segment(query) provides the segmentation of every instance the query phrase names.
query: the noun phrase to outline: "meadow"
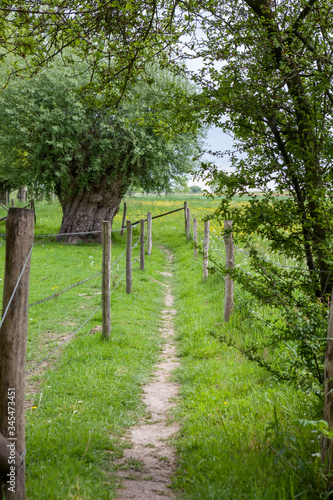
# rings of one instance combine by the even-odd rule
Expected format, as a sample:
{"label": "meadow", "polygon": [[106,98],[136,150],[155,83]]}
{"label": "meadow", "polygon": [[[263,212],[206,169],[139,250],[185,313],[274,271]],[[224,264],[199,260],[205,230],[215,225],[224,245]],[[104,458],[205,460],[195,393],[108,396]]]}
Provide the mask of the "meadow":
{"label": "meadow", "polygon": [[[113,285],[119,283],[111,297],[112,337],[109,342],[101,338],[100,275],[47,301],[30,307],[27,359],[26,470],[28,499],[114,499],[117,482],[115,476],[116,458],[121,456],[126,443],[123,439],[128,428],[142,418],[144,411],[140,398],[142,385],[148,380],[162,345],[159,328],[163,297],[161,270],[167,261],[161,245],[174,253],[173,288],[177,313],[175,320],[181,366],[173,376],[180,384],[180,402],[171,417],[180,422],[180,431],[174,442],[178,457],[178,466],[173,482],[174,491],[183,499],[305,500],[326,498],[325,479],[320,463],[320,433],[308,422],[321,419],[321,402],[312,395],[296,389],[288,383],[282,383],[264,369],[247,359],[237,350],[219,342],[214,334],[226,328],[236,341],[246,337],[266,338],[266,325],[248,313],[248,298],[239,287],[235,296],[235,309],[228,326],[223,323],[224,279],[216,272],[203,283],[201,258],[194,259],[192,242],[186,242],[183,211],[153,221],[153,254],[146,258],[146,271],[140,271],[138,262],[133,265],[133,293],[126,296],[123,275],[124,257],[112,269]],[[36,238],[32,256],[29,303],[33,304],[101,271],[101,247],[97,244],[67,245],[46,237]],[[184,201],[183,197],[141,197],[127,199],[127,218],[133,222],[145,217],[149,210],[154,215],[181,207]],[[58,202],[37,202],[36,235],[58,233],[61,221],[61,209]],[[217,209],[219,201],[193,195],[185,198],[191,209],[191,216],[200,219]],[[116,261],[125,249],[126,236],[116,232],[112,234],[112,262]],[[246,255],[238,253],[236,263],[247,269]],[[121,210],[113,222],[113,230],[120,227],[122,216]],[[211,223],[211,232],[219,237],[219,224]],[[0,269],[3,273],[4,244],[0,250]],[[223,245],[213,238],[215,250],[222,251]],[[202,237],[203,222],[199,222],[199,244]],[[140,236],[137,226],[134,230],[133,243]],[[127,463],[129,469],[141,466],[135,463]]]}

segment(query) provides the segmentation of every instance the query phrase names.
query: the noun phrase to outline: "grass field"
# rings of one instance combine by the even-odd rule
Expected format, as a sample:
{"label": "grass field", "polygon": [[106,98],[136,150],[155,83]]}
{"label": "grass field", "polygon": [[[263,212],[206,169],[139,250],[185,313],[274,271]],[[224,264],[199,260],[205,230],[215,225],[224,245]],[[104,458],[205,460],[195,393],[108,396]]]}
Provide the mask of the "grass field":
{"label": "grass field", "polygon": [[[170,249],[175,255],[173,289],[177,314],[175,319],[181,365],[173,377],[181,383],[181,398],[174,416],[182,426],[175,442],[179,460],[173,486],[183,499],[248,499],[273,500],[325,498],[325,480],[319,463],[320,435],[310,426],[301,421],[321,418],[321,407],[316,399],[277,381],[264,370],[246,359],[237,351],[220,343],[212,334],[223,327],[224,283],[220,275],[210,275],[207,282],[202,282],[202,265],[200,259],[194,260],[192,244],[185,239],[183,211],[153,222],[153,255],[146,259],[146,271],[140,271],[138,263],[134,264],[133,294],[127,296],[123,279],[112,296],[112,338],[110,342],[103,341],[100,334],[101,316],[100,309],[79,329],[100,304],[100,275],[53,299],[30,308],[27,361],[28,378],[27,443],[27,495],[28,499],[113,499],[116,485],[114,458],[121,456],[124,443],[120,440],[128,427],[139,421],[144,411],[140,398],[142,384],[148,380],[162,343],[158,330],[163,299],[162,287],[155,281],[164,281],[160,273],[166,261],[161,245]],[[58,243],[50,237],[35,240],[32,261],[29,303],[34,303],[99,272],[101,268],[101,247],[96,244],[67,245]],[[266,326],[248,316],[243,291],[239,290],[234,313],[227,329],[236,339],[248,334],[264,339]],[[149,210],[155,215],[183,206],[182,197],[165,198],[127,198],[128,219],[133,222],[145,216]],[[36,234],[54,234],[59,230],[62,212],[58,203],[38,202]],[[218,207],[218,200],[208,200],[199,195],[185,198],[191,208],[191,215],[200,219]],[[125,237],[113,232],[112,257],[113,263],[125,249]],[[117,283],[124,271],[124,257],[112,271],[113,284]],[[114,220],[113,228],[121,227],[121,211]],[[219,225],[211,224],[212,233],[219,234]],[[4,245],[0,250],[3,270]],[[135,228],[133,242],[140,236]],[[240,255],[242,265],[246,266],[246,259]],[[138,464],[127,464],[130,469]]]}

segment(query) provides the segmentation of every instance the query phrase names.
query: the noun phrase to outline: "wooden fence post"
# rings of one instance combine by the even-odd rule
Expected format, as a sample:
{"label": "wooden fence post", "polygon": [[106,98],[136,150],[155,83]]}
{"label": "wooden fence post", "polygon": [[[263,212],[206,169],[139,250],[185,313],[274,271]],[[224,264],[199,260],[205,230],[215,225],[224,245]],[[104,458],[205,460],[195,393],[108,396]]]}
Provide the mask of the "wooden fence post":
{"label": "wooden fence post", "polygon": [[124,208],[123,213],[122,224],[121,235],[125,234],[124,233],[124,229],[126,218],[127,206],[125,201],[124,204]]}
{"label": "wooden fence post", "polygon": [[194,258],[197,258],[197,218],[194,218],[193,221],[193,234],[194,252]]}
{"label": "wooden fence post", "polygon": [[107,339],[111,339],[111,300],[110,296],[111,292],[111,221],[102,221],[102,245],[103,249],[102,262],[102,334],[103,338]]}
{"label": "wooden fence post", "polygon": [[204,226],[204,231],[203,252],[204,256],[203,261],[203,281],[207,280],[208,276],[208,261],[209,241],[209,221],[205,221]]}
{"label": "wooden fence post", "polygon": [[33,198],[32,198],[30,202],[31,209],[33,210],[34,216],[34,221],[36,224],[36,215],[35,206],[35,202]]}
{"label": "wooden fence post", "polygon": [[25,500],[25,494],[25,411],[24,407],[25,399],[25,370],[27,341],[28,305],[30,266],[30,259],[34,233],[34,216],[33,211],[20,208],[9,208],[6,224],[6,249],[3,302],[3,321],[0,333],[0,361],[1,365],[0,386],[0,418],[1,456],[7,453],[7,471],[2,468],[6,465],[2,459],[1,482],[1,493],[4,493],[6,500]]}
{"label": "wooden fence post", "polygon": [[187,216],[188,202],[186,201],[184,201],[184,212],[185,228],[185,233],[186,235],[187,225]]}
{"label": "wooden fence post", "polygon": [[11,199],[11,207],[14,208],[15,206],[15,200],[13,199]]}
{"label": "wooden fence post", "polygon": [[132,293],[132,225],[131,221],[127,220],[126,224],[127,230],[127,237],[126,258],[126,292],[127,294]]}
{"label": "wooden fence post", "polygon": [[144,270],[145,264],[145,219],[141,219],[140,222],[140,270]]}
{"label": "wooden fence post", "polygon": [[152,216],[151,212],[148,212],[147,215],[147,255],[151,255],[152,251]]}
{"label": "wooden fence post", "polygon": [[190,241],[191,237],[191,215],[190,208],[187,208],[186,213],[186,233],[187,241]]}
{"label": "wooden fence post", "polygon": [[[224,317],[225,321],[229,321],[234,305],[234,287],[233,280],[228,274],[225,278],[225,300]],[[226,269],[234,269],[234,248],[232,232],[228,232],[230,233],[224,236],[226,255]],[[232,228],[232,220],[226,220],[224,223],[224,229],[227,230]]]}

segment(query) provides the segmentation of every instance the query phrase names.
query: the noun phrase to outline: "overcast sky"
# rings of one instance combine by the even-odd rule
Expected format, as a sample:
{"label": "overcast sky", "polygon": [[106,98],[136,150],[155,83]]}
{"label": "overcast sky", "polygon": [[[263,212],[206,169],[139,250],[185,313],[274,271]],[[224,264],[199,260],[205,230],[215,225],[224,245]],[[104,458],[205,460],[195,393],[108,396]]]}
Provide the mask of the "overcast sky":
{"label": "overcast sky", "polygon": [[[206,142],[206,149],[208,150],[224,152],[224,151],[232,149],[232,141],[231,137],[226,134],[220,129],[216,127],[211,127],[208,131]],[[222,167],[228,167],[229,162],[227,157],[221,158],[211,155],[207,154],[203,156],[203,160],[210,161]],[[200,57],[196,59],[186,59],[186,65],[189,70],[194,71],[200,70],[202,66],[202,61]],[[201,187],[205,187],[205,182],[196,180],[194,181],[190,180],[188,184],[191,185],[198,185]],[[216,64],[216,69],[218,69],[219,63]],[[198,32],[203,34],[199,29]],[[183,38],[186,40],[187,36]]]}
{"label": "overcast sky", "polygon": [[[226,134],[220,129],[216,127],[211,127],[208,131],[206,142],[206,150],[225,152],[224,151],[232,149],[232,141],[231,137]],[[204,161],[209,161],[227,169],[229,164],[228,157],[220,158],[213,155],[205,154],[202,159]],[[188,183],[189,186],[194,185],[198,185],[201,187],[205,187],[205,183],[202,181],[194,180],[190,180]]]}

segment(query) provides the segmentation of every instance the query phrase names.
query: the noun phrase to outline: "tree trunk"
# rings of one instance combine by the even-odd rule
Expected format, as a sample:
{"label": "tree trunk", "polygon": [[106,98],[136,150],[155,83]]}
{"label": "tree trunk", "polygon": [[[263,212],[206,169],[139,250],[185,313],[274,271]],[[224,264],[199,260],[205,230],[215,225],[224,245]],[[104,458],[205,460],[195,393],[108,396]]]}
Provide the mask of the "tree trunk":
{"label": "tree trunk", "polygon": [[[89,190],[82,190],[75,192],[68,196],[60,196],[63,213],[62,225],[57,240],[75,244],[79,241],[90,242],[97,242],[102,243],[102,221],[110,221],[112,225],[113,217],[118,213],[120,203],[129,186],[121,179],[117,179],[109,185],[106,179],[102,179],[99,184],[91,185]],[[85,233],[91,231],[93,233],[81,235],[72,233]],[[59,236],[67,232],[70,236]]]}
{"label": "tree trunk", "polygon": [[[331,297],[329,319],[327,337],[327,342],[324,372],[324,395],[325,393],[323,418],[328,424],[329,430],[332,430],[333,424],[333,293]],[[328,487],[330,491],[333,489],[333,482],[331,476],[333,468],[333,441],[331,438],[324,436],[322,440],[321,456],[322,462],[329,477]]]}

